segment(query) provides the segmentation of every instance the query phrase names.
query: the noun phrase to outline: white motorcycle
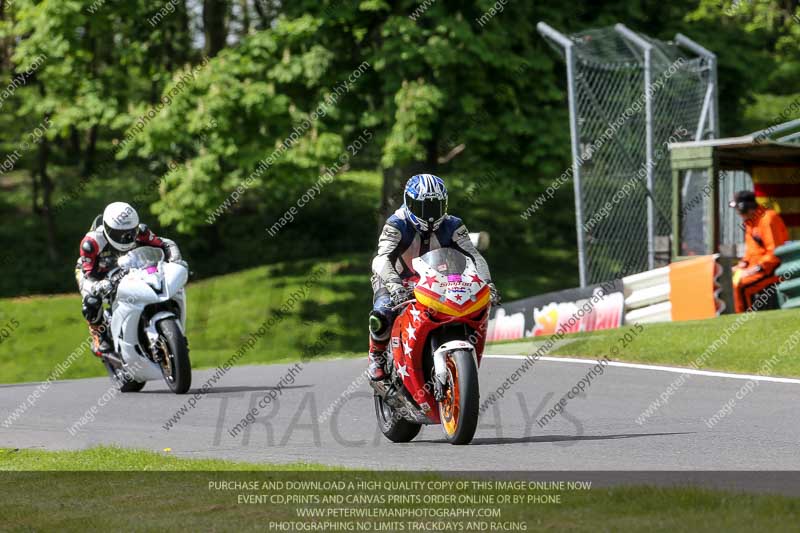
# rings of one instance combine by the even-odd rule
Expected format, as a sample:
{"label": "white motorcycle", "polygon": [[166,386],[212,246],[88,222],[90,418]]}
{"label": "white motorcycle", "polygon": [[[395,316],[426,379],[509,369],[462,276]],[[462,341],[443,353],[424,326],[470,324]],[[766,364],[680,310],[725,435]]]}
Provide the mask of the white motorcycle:
{"label": "white motorcycle", "polygon": [[119,258],[116,269],[108,275],[116,288],[110,296],[111,312],[106,310],[106,323],[110,325],[110,336],[113,342],[114,352],[103,357],[103,361],[112,380],[122,392],[137,392],[142,389],[147,381],[163,379],[174,393],[182,394],[187,392],[191,384],[191,368],[187,341],[185,336],[186,306],[185,286],[188,279],[188,268],[182,264],[166,262],[163,250],[153,247],[143,247],[132,250]]}

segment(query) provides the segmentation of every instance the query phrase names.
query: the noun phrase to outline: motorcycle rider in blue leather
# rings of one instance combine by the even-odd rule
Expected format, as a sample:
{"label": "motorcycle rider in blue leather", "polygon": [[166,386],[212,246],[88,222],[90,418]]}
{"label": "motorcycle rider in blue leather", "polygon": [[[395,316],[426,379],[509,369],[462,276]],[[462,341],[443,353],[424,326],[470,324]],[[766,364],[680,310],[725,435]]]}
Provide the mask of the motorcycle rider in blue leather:
{"label": "motorcycle rider in blue leather", "polygon": [[447,214],[448,198],[446,186],[441,178],[431,174],[419,174],[411,177],[405,186],[403,206],[388,218],[379,237],[377,253],[372,262],[373,309],[369,319],[370,340],[368,376],[376,382],[387,378],[386,361],[386,351],[395,314],[392,308],[414,297],[413,292],[403,282],[413,276],[412,260],[436,249],[453,247],[472,259],[480,276],[487,281],[490,288],[492,303],[496,305],[499,301],[499,295],[491,277],[487,262],[473,244],[468,231],[460,218]]}

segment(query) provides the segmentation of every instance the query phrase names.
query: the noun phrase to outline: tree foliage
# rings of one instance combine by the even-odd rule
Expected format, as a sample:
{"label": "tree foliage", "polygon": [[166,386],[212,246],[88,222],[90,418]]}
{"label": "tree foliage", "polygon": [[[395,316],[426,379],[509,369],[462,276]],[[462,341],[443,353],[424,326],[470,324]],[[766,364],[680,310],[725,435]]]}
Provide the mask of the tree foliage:
{"label": "tree foliage", "polygon": [[[29,214],[14,200],[0,198],[2,216],[23,216],[31,233],[51,250],[54,264],[66,265],[79,236],[66,231],[87,210],[85,225],[104,201],[128,196],[169,232],[177,231],[198,255],[216,258],[220,268],[240,268],[287,252],[306,255],[370,250],[373,227],[399,202],[398,189],[412,171],[438,172],[451,182],[453,210],[493,233],[492,254],[514,253],[520,270],[537,261],[539,247],[563,251],[568,262],[574,253],[574,218],[570,186],[561,188],[541,218],[525,222],[517,215],[569,165],[569,139],[563,62],[534,29],[540,19],[567,32],[619,23],[666,40],[680,30],[719,54],[723,135],[736,135],[770,125],[798,94],[800,15],[796,1],[616,0],[605,2],[505,2],[500,10],[491,0],[386,1],[380,0],[127,0],[17,0],[0,4],[0,69],[9,81],[21,75],[25,81],[0,106],[4,150],[9,153],[43,120],[51,121],[41,144],[24,154],[13,172],[33,192]],[[219,255],[242,256],[240,249],[210,247],[206,240],[231,241],[262,232],[329,169],[370,171],[383,177],[382,198],[371,205],[353,207],[370,197],[334,181],[309,211],[301,231],[292,227],[281,238],[265,241],[241,262],[219,261]],[[334,224],[348,229],[349,240],[336,240]],[[45,60],[31,74],[26,71],[41,58]]]}

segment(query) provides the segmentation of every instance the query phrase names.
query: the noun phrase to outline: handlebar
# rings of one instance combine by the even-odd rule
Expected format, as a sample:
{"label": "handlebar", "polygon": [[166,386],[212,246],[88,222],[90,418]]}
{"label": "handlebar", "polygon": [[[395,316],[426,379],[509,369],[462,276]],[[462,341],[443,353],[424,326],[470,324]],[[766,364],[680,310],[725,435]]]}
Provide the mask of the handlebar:
{"label": "handlebar", "polygon": [[110,272],[107,278],[115,287],[128,272],[128,270],[121,267],[117,267]]}
{"label": "handlebar", "polygon": [[412,303],[416,303],[417,300],[414,298],[412,298],[394,306],[390,310],[395,311],[404,307]]}

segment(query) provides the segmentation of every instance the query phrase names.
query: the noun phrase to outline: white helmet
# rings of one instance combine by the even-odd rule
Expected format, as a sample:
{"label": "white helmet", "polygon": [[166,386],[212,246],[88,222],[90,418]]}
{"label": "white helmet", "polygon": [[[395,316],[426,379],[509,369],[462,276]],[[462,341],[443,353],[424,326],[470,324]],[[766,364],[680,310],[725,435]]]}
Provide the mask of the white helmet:
{"label": "white helmet", "polygon": [[137,238],[139,231],[139,218],[137,212],[130,204],[122,202],[115,202],[108,205],[103,212],[103,231],[106,238],[113,247],[120,251],[128,251],[135,247]]}

